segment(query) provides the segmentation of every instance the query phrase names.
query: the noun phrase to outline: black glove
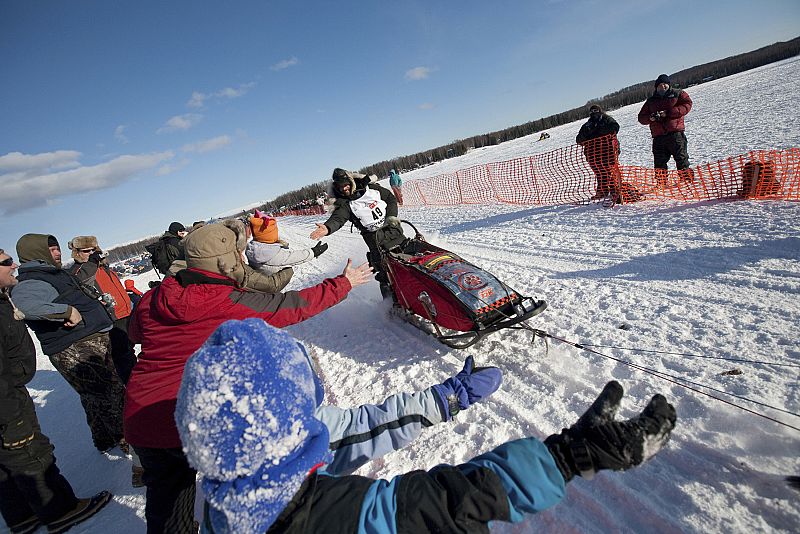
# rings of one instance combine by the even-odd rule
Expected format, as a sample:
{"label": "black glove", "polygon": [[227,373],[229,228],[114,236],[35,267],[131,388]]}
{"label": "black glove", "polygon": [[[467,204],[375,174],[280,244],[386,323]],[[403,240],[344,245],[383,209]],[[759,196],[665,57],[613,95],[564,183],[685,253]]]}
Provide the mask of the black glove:
{"label": "black glove", "polygon": [[33,441],[34,437],[34,432],[31,423],[23,418],[8,424],[2,436],[2,447],[7,450],[15,450],[23,448]]}
{"label": "black glove", "polygon": [[580,418],[576,424],[560,433],[549,436],[544,443],[548,448],[567,483],[577,474],[590,480],[596,471],[605,469],[624,470],[639,465],[657,453],[668,441],[676,422],[675,408],[661,395],[655,395],[639,416],[626,421],[616,422],[614,418],[623,395],[623,388],[617,381],[610,381],[591,406]]}
{"label": "black glove", "polygon": [[88,261],[98,264],[100,263],[103,258],[103,257],[100,251],[95,251],[88,257]]}
{"label": "black glove", "polygon": [[315,258],[317,258],[318,257],[328,249],[328,245],[319,241],[315,246],[311,247],[311,249],[313,253]]}

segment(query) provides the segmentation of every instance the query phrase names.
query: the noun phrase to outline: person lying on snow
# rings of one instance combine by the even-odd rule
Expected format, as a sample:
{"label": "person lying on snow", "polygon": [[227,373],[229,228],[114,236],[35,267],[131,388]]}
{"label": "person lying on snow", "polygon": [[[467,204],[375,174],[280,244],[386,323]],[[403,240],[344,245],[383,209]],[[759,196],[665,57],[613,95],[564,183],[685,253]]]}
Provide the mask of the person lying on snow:
{"label": "person lying on snow", "polygon": [[[201,532],[218,534],[297,531],[310,532],[488,532],[489,520],[521,521],[524,513],[535,513],[556,504],[565,494],[565,484],[576,476],[589,478],[600,469],[624,470],[648,460],[667,443],[676,421],[675,409],[660,395],[655,395],[640,415],[627,421],[614,421],[624,391],[617,382],[610,382],[584,415],[571,427],[542,441],[532,437],[507,442],[460,465],[440,465],[428,471],[411,471],[388,481],[353,475],[342,476],[368,460],[348,447],[384,443],[371,456],[404,446],[410,439],[392,441],[382,433],[373,436],[358,429],[373,414],[384,414],[387,406],[349,410],[321,406],[324,391],[302,346],[287,333],[259,321],[248,320],[224,322],[187,362],[174,414],[188,460],[203,476],[202,485],[207,499]],[[469,357],[461,373],[419,394],[397,396],[398,401],[416,396],[427,399],[424,416],[430,423],[451,420],[460,411],[496,390],[502,378],[499,368],[477,368]],[[348,462],[338,460],[343,453],[349,456]],[[338,425],[330,426],[338,412]]]}

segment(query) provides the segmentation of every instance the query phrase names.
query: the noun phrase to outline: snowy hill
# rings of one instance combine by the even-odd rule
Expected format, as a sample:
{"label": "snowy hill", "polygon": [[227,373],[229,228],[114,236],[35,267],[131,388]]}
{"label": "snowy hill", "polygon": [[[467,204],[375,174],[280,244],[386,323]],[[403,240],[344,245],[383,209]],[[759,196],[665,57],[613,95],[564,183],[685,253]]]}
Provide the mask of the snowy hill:
{"label": "snowy hill", "polygon": [[[594,345],[598,352],[648,368],[794,427],[781,425],[605,357],[551,342],[548,349],[525,332],[505,330],[464,351],[452,350],[391,315],[374,282],[355,289],[343,303],[288,330],[305,344],[320,367],[328,402],[343,406],[379,401],[395,391],[423,389],[460,371],[465,356],[472,354],[481,365],[497,365],[505,371],[505,381],[496,395],[460,414],[455,422],[429,428],[410,446],[363,467],[358,474],[387,478],[412,469],[428,469],[441,462],[462,462],[509,439],[532,435],[543,438],[574,422],[607,381],[617,379],[627,389],[621,416],[635,415],[655,392],[661,392],[677,407],[678,423],[669,446],[648,464],[626,473],[601,472],[592,482],[578,479],[569,484],[566,499],[556,507],[517,525],[495,524],[492,532],[800,532],[800,494],[783,483],[783,476],[800,474],[800,242],[800,203],[723,200],[697,203],[647,202],[606,209],[596,206],[515,207],[488,206],[400,209],[432,241],[487,269],[519,291],[546,300],[550,307],[530,324],[567,340]],[[800,78],[799,57],[688,89],[696,105],[686,120],[690,159],[696,164],[755,149],[800,146],[795,80]],[[144,490],[130,488],[130,460],[118,454],[100,455],[93,449],[77,396],[40,353],[39,370],[31,386],[43,430],[54,442],[59,466],[81,497],[107,487],[115,494],[114,502],[98,515],[70,532],[144,533]],[[402,176],[407,180],[432,176],[481,163],[541,152],[573,143],[580,122],[551,129],[548,141],[538,142],[539,134],[483,149]],[[296,290],[341,272],[348,257],[360,262],[367,251],[361,237],[344,229],[326,239],[331,248],[317,260],[300,268],[289,287]],[[651,164],[649,132],[636,122],[637,105],[610,112],[621,124],[622,163]],[[281,236],[297,247],[311,245],[308,236],[319,217],[289,217],[279,220]],[[156,276],[152,271],[134,279],[141,290]],[[738,395],[732,398],[697,384]],[[738,368],[740,375],[722,374]]]}

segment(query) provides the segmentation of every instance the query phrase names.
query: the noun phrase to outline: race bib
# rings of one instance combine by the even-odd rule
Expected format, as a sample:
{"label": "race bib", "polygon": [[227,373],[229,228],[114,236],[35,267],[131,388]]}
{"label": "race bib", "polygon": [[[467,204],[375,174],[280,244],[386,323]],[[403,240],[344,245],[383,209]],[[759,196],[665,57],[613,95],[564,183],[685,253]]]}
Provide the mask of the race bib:
{"label": "race bib", "polygon": [[380,197],[380,192],[374,189],[367,188],[366,192],[358,199],[350,201],[350,207],[351,211],[356,217],[367,231],[374,232],[383,226],[385,221],[387,204]]}

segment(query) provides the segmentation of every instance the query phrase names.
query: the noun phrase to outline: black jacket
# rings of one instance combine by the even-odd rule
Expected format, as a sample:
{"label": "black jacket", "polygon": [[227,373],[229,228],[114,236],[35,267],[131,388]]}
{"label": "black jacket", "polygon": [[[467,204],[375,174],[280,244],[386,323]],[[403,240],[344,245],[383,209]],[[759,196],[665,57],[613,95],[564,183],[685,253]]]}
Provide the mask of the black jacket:
{"label": "black jacket", "polygon": [[620,127],[616,120],[605,113],[601,113],[597,121],[591,118],[581,127],[576,139],[576,143],[581,144],[591,139],[610,134],[618,134]]}
{"label": "black jacket", "polygon": [[356,187],[356,191],[351,197],[347,198],[338,197],[334,204],[334,210],[328,220],[324,223],[331,234],[337,231],[349,221],[352,222],[361,233],[367,232],[360,221],[353,213],[350,208],[350,199],[354,200],[361,197],[367,188],[374,189],[380,193],[380,199],[387,203],[386,211],[386,217],[392,216],[397,217],[398,213],[398,205],[395,196],[387,189],[375,183],[369,183],[369,177],[363,179],[355,180]]}
{"label": "black jacket", "polygon": [[9,436],[5,434],[10,423],[19,421],[22,417],[28,394],[24,386],[32,380],[36,370],[36,351],[33,342],[23,321],[14,319],[12,306],[6,293],[0,290],[0,437],[5,441],[13,442],[26,437],[30,434],[30,426],[19,436]]}

